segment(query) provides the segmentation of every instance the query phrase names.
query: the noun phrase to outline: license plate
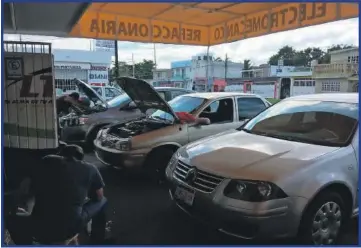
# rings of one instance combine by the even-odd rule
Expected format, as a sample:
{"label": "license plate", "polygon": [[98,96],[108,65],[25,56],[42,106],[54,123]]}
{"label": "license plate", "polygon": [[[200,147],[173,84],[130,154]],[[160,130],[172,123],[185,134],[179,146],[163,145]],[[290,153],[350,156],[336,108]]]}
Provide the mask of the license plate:
{"label": "license plate", "polygon": [[177,187],[175,191],[174,197],[177,199],[182,201],[186,204],[190,206],[194,205],[193,204],[195,193],[194,191],[187,189],[179,187]]}

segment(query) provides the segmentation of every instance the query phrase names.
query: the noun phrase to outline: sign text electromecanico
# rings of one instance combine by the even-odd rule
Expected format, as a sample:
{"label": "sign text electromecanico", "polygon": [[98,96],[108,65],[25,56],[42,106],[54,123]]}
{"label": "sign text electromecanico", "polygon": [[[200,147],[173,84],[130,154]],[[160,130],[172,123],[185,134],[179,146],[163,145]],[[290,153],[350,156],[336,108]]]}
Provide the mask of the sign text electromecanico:
{"label": "sign text electromecanico", "polygon": [[336,18],[336,3],[292,3],[277,8],[248,15],[243,18],[228,22],[224,25],[220,25],[212,29],[211,36],[211,43],[222,43],[227,40],[228,42],[261,35],[297,28],[309,25],[315,22],[322,23]]}
{"label": "sign text electromecanico", "polygon": [[[117,11],[111,12],[91,9],[83,15],[77,25],[73,27],[70,36],[96,39],[113,40],[175,44],[200,45],[213,45],[231,42],[278,32],[290,30],[334,21],[356,17],[358,16],[358,6],[352,3],[316,2],[302,3],[304,2],[294,2],[280,5],[276,7],[257,11],[249,13],[245,12],[237,17],[233,15],[234,19],[229,16],[226,22],[217,21],[218,24],[212,24],[212,20],[204,21],[204,25],[196,23],[192,24],[191,15],[189,20],[185,17],[178,22],[173,21],[168,18],[161,20],[150,18],[133,17],[130,12],[128,17],[126,12],[117,14]],[[204,16],[205,19],[213,19],[204,12],[200,17]]]}

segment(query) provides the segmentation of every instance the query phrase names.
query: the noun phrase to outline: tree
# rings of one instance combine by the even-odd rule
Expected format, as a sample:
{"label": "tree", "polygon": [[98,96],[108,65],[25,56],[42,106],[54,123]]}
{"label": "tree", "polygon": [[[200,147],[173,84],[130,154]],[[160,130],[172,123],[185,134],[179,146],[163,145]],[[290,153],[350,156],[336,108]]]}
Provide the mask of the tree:
{"label": "tree", "polygon": [[271,65],[278,65],[278,61],[281,59],[283,59],[285,67],[286,66],[293,66],[294,64],[294,59],[296,54],[296,50],[289,46],[285,46],[280,49],[279,50],[276,55],[271,56],[268,63]]}
{"label": "tree", "polygon": [[311,62],[312,60],[316,60],[319,61],[325,54],[325,53],[322,49],[315,47],[311,47],[313,48],[307,48],[303,50],[299,51],[297,51],[293,60],[293,65],[296,66],[303,66],[307,67],[311,66]]}
{"label": "tree", "polygon": [[[131,76],[131,71],[129,71],[128,65],[124,62],[119,62],[118,65],[118,77],[124,77]],[[114,63],[113,66],[109,71],[109,81],[112,82],[115,80],[117,73],[116,74],[117,68]]]}
{"label": "tree", "polygon": [[[153,71],[155,68],[155,63],[152,61],[154,60],[143,60],[143,61],[134,65],[134,77],[140,79],[153,79]],[[128,69],[133,75],[133,65],[128,65]]]}
{"label": "tree", "polygon": [[[151,60],[142,60],[144,61],[134,64],[134,77],[140,79],[153,79],[153,69],[155,69],[155,63]],[[119,76],[133,76],[133,65],[126,64],[125,62],[119,62]],[[114,66],[111,70],[111,79],[114,79],[116,74],[116,67]]]}
{"label": "tree", "polygon": [[349,45],[339,44],[337,45],[333,45],[329,48],[328,48],[326,53],[320,58],[319,63],[325,64],[330,63],[331,59],[329,52],[345,49],[353,48],[355,46]]}
{"label": "tree", "polygon": [[271,56],[268,63],[271,65],[278,65],[278,60],[283,59],[285,66],[303,66],[307,67],[311,65],[312,60],[316,60],[320,63],[330,63],[330,57],[329,52],[354,47],[350,45],[334,45],[325,51],[320,48],[316,47],[310,47],[303,50],[298,51],[289,46],[285,46],[280,49],[275,55]]}

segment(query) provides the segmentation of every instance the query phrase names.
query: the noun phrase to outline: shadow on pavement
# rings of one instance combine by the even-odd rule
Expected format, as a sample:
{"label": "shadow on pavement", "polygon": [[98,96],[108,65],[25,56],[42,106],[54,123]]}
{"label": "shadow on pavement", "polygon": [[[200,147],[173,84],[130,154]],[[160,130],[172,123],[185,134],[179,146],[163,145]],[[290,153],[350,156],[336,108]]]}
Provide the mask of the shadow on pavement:
{"label": "shadow on pavement", "polygon": [[[109,201],[109,217],[112,222],[112,234],[114,238],[114,243],[120,245],[229,245],[253,245],[257,244],[270,245],[297,245],[296,240],[263,241],[257,243],[231,237],[210,228],[206,225],[197,221],[175,208],[170,200],[167,189],[164,185],[158,185],[148,179],[145,175],[128,173],[107,167],[102,166],[97,162],[106,184],[105,193]],[[356,245],[358,242],[358,220],[353,220],[342,239],[340,244],[347,245]],[[92,163],[97,160],[90,159]]]}

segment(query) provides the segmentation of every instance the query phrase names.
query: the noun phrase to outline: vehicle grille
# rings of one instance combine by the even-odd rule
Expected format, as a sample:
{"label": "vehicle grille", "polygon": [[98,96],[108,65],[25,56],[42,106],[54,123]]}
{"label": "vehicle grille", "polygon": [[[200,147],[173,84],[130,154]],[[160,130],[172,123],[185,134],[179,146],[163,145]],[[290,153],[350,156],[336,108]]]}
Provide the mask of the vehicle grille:
{"label": "vehicle grille", "polygon": [[79,124],[79,118],[77,117],[70,117],[66,118],[60,118],[59,121],[59,127],[62,128],[69,126],[69,127],[74,126],[78,126]]}
{"label": "vehicle grille", "polygon": [[211,174],[197,169],[196,171],[196,175],[195,179],[191,181],[192,182],[187,181],[187,176],[186,176],[188,172],[192,167],[180,161],[178,161],[178,163],[173,173],[173,176],[177,179],[183,182],[197,190],[207,193],[211,193],[223,180],[224,178],[219,176],[213,175]]}

